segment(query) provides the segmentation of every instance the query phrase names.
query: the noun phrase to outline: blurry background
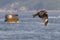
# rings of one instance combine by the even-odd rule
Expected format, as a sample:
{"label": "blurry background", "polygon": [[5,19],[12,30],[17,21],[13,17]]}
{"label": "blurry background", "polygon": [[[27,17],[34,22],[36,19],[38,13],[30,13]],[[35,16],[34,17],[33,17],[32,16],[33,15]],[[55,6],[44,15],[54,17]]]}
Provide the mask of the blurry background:
{"label": "blurry background", "polygon": [[53,10],[60,10],[60,0],[0,0],[0,8],[3,9],[18,10],[24,9],[33,10],[38,10],[42,9]]}

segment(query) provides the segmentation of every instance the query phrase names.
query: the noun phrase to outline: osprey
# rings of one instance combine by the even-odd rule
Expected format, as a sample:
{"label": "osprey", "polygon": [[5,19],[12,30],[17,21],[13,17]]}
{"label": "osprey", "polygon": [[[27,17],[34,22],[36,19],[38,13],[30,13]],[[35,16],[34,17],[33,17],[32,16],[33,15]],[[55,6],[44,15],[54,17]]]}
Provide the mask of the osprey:
{"label": "osprey", "polygon": [[44,25],[47,26],[48,22],[48,15],[46,10],[42,10],[33,15],[33,19],[36,15],[37,16],[40,18],[42,18]]}

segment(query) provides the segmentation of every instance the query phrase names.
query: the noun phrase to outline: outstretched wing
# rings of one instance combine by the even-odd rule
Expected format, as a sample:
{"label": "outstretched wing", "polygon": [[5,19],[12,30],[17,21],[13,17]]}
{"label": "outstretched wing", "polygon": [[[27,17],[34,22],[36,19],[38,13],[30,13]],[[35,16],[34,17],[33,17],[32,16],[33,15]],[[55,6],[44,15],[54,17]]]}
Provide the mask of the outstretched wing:
{"label": "outstretched wing", "polygon": [[34,17],[39,15],[39,12],[35,14],[33,14],[33,19]]}

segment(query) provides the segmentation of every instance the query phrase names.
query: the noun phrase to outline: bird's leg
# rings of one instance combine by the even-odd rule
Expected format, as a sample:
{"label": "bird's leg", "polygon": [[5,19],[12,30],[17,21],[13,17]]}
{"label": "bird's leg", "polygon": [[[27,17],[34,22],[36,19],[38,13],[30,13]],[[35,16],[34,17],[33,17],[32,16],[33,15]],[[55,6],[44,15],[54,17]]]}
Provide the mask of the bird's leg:
{"label": "bird's leg", "polygon": [[46,27],[48,23],[48,19],[46,19],[44,23],[44,24]]}
{"label": "bird's leg", "polygon": [[43,18],[42,19],[44,24],[46,27],[48,23],[48,19],[46,18],[47,19]]}

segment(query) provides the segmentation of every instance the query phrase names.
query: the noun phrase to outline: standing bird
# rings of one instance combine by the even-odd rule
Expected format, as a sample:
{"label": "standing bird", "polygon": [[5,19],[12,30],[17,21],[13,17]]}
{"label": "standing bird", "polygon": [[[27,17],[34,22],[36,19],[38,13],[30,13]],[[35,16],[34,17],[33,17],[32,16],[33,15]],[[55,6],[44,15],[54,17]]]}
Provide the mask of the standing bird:
{"label": "standing bird", "polygon": [[47,11],[43,9],[43,10],[40,11],[33,15],[33,19],[36,15],[37,16],[40,18],[42,18],[44,25],[47,26],[48,22],[48,16]]}

